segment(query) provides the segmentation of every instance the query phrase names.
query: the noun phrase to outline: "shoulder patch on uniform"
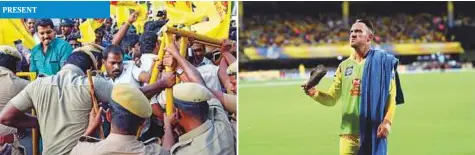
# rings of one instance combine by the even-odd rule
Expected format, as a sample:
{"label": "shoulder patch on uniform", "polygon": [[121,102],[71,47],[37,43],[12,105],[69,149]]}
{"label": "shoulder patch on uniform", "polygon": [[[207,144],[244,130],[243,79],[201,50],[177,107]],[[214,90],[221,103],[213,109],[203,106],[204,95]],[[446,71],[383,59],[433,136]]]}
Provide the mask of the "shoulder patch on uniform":
{"label": "shoulder patch on uniform", "polygon": [[155,143],[160,144],[161,142],[159,138],[158,137],[154,137],[154,138],[149,139],[143,142],[141,142],[145,145],[149,145]]}
{"label": "shoulder patch on uniform", "polygon": [[345,76],[350,76],[352,74],[353,70],[353,66],[350,66],[346,68],[345,71]]}
{"label": "shoulder patch on uniform", "polygon": [[94,137],[86,136],[81,136],[79,139],[80,142],[85,142],[94,143],[102,141],[101,140]]}

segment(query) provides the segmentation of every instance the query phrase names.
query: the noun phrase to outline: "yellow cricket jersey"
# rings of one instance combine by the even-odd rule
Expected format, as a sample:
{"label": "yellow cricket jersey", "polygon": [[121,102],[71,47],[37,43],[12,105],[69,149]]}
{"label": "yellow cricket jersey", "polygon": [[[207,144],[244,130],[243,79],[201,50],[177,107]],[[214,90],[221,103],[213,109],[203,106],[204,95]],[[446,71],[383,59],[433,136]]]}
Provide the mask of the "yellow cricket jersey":
{"label": "yellow cricket jersey", "polygon": [[[322,104],[328,106],[334,106],[339,99],[342,104],[342,120],[340,128],[340,134],[359,134],[359,117],[360,113],[359,111],[361,92],[360,93],[361,85],[361,81],[365,64],[365,58],[360,63],[356,62],[353,55],[341,63],[340,64],[336,71],[333,83],[327,92],[320,91],[313,96],[313,99]],[[396,83],[394,77],[391,80],[390,89],[386,113],[385,116],[385,120],[392,122],[394,115],[395,111],[396,99]]]}

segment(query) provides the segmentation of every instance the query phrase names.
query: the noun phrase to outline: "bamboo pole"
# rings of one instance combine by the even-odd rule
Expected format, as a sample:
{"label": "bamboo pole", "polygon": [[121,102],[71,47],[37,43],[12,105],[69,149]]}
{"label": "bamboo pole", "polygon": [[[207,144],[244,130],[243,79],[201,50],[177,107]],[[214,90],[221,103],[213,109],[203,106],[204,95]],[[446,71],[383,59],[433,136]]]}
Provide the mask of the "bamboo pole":
{"label": "bamboo pole", "polygon": [[[166,101],[166,112],[167,116],[168,116],[172,115],[173,111],[174,104],[173,103],[173,93],[172,88],[167,88],[165,89]],[[174,44],[174,42],[172,42],[172,34],[170,33],[164,33],[165,35],[165,42],[166,46],[171,45],[169,44]],[[174,72],[175,70],[176,69],[169,66],[165,66],[165,72]]]}
{"label": "bamboo pole", "polygon": [[152,69],[152,73],[151,78],[149,81],[149,84],[156,82],[158,78],[159,74],[158,66],[163,59],[165,52],[165,36],[161,36],[160,38],[161,41],[158,53],[158,59],[156,60]]}
{"label": "bamboo pole", "polygon": [[221,45],[214,44],[205,42],[203,41],[195,40],[194,42],[206,45],[207,46],[217,47],[221,47]]}
{"label": "bamboo pole", "polygon": [[[97,101],[95,97],[95,93],[93,81],[92,76],[92,72],[91,70],[87,70],[87,75],[90,87],[90,92],[89,90],[91,97],[91,98],[93,105],[94,111],[95,109],[96,114],[100,115],[102,113],[99,111],[99,107]],[[103,139],[105,138],[104,135],[102,124],[101,122],[101,125],[99,129],[99,135],[101,139]]]}
{"label": "bamboo pole", "polygon": [[190,31],[179,29],[172,27],[169,26],[164,28],[164,32],[169,33],[176,34],[182,37],[194,38],[195,40],[208,43],[211,44],[213,44],[220,47],[223,42],[223,40],[218,40],[220,39],[213,38],[203,35],[195,33]]}
{"label": "bamboo pole", "polygon": [[[181,56],[186,57],[188,46],[188,38],[186,37],[181,37],[180,42],[179,52]],[[177,75],[176,82],[176,83],[180,83],[181,81],[181,80]]]}

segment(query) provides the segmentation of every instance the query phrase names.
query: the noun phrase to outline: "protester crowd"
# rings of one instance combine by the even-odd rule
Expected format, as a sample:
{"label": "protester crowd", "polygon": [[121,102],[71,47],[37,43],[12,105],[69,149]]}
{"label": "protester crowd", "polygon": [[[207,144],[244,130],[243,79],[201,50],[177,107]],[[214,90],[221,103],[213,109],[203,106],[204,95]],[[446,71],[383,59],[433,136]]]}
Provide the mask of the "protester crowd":
{"label": "protester crowd", "polygon": [[[166,16],[156,20],[146,21],[143,34],[137,34],[132,24],[137,21],[137,13],[132,13],[127,21],[119,27],[112,19],[104,19],[101,27],[95,30],[96,41],[89,43],[80,42],[81,35],[78,28],[81,19],[62,19],[58,28],[51,19],[24,19],[29,32],[38,42],[31,50],[22,45],[21,40],[15,41],[16,47],[0,45],[0,81],[3,85],[0,89],[0,136],[1,154],[26,154],[16,135],[18,131],[31,128],[39,129],[41,136],[41,152],[46,155],[55,154],[219,154],[236,154],[236,77],[237,67],[235,42],[226,39],[220,47],[214,47],[196,42],[193,38],[189,38],[185,58],[179,54],[180,36],[174,36],[171,45],[166,45],[163,60],[157,60],[161,42],[157,33],[167,22]],[[166,114],[166,104],[169,99],[165,93],[167,88],[172,88],[173,110],[170,115]],[[16,72],[34,72],[37,76],[36,80],[30,81],[17,77]],[[176,68],[173,72],[166,71],[166,67]],[[36,111],[36,115],[29,114],[32,109]],[[155,75],[157,80],[152,80]]]}

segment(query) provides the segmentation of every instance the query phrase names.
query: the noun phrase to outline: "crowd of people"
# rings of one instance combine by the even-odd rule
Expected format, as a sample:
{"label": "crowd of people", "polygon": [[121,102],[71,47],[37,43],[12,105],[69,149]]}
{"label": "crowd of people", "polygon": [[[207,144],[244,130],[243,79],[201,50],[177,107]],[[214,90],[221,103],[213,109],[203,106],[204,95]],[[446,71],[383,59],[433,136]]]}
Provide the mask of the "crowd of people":
{"label": "crowd of people", "polygon": [[[336,13],[321,13],[315,16],[305,16],[297,17],[291,14],[281,14],[272,16],[256,15],[244,19],[241,26],[243,30],[240,34],[240,40],[243,46],[259,47],[272,46],[316,44],[335,44],[348,42],[349,38],[349,24],[344,22],[341,15]],[[350,16],[348,22],[354,21],[360,17],[374,21],[375,29],[376,34],[374,38],[375,43],[412,43],[435,42],[443,42],[451,38],[446,38],[447,24],[447,16],[441,16],[430,14],[419,14],[415,15],[401,14],[395,14],[391,16],[371,15],[362,14],[355,16]],[[460,22],[465,22],[470,19],[464,18],[456,21],[456,24]]]}
{"label": "crowd of people", "polygon": [[[78,20],[62,19],[59,28],[54,25],[52,19],[24,19],[30,33],[38,40],[38,44],[31,49],[26,48],[20,40],[15,42],[16,47],[0,45],[0,82],[4,85],[0,89],[0,136],[1,154],[25,154],[24,149],[15,135],[21,130],[29,128],[38,128],[41,134],[42,154],[204,154],[236,154],[236,77],[237,67],[235,42],[225,39],[221,47],[215,48],[196,42],[191,37],[188,41],[187,56],[183,57],[179,52],[179,44],[180,36],[174,36],[171,45],[166,45],[164,59],[157,61],[161,40],[157,40],[157,32],[166,22],[166,18],[147,22],[144,27],[144,34],[137,35],[131,26],[137,19],[137,13],[132,13],[126,23],[115,30],[112,19],[104,19],[103,25],[95,31],[96,40],[90,43],[81,43],[78,39],[82,36],[78,30]],[[167,97],[165,90],[171,88],[174,107],[170,115],[166,115]],[[30,81],[17,77],[16,72],[34,72],[37,76],[36,80]],[[166,67],[177,68],[172,72],[166,71]],[[32,109],[36,111],[36,115],[28,114]],[[153,77],[158,77],[156,82]],[[181,82],[177,82],[178,76]]]}

